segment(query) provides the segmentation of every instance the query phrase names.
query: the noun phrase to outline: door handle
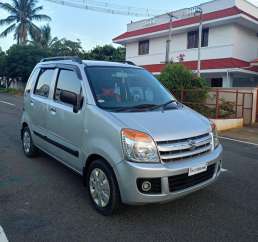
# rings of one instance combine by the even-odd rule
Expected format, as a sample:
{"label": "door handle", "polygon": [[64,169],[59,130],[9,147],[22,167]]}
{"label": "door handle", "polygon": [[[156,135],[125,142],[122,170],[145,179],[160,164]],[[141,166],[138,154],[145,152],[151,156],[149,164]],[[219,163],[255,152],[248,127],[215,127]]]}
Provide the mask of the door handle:
{"label": "door handle", "polygon": [[25,96],[29,95],[30,94],[30,90],[29,89],[25,91]]}
{"label": "door handle", "polygon": [[52,107],[48,110],[53,114],[57,113],[56,112],[56,109]]}

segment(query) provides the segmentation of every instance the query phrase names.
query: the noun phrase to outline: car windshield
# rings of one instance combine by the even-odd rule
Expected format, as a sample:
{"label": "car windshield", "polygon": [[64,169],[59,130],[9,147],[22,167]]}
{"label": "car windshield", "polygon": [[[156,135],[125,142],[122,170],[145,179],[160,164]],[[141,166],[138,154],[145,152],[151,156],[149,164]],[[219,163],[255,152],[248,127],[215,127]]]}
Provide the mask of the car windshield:
{"label": "car windshield", "polygon": [[113,111],[134,110],[143,110],[152,108],[156,108],[174,101],[175,99],[152,74],[143,69],[138,68],[120,67],[108,67],[92,66],[85,69],[92,88],[98,106],[104,109]]}

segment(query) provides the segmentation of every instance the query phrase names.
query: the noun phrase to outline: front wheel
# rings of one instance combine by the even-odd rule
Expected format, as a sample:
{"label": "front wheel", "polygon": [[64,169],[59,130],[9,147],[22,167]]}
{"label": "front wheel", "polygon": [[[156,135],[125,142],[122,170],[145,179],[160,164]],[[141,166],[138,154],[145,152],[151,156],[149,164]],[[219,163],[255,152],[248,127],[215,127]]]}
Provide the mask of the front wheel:
{"label": "front wheel", "polygon": [[100,159],[95,161],[90,164],[87,175],[87,187],[90,199],[95,209],[103,215],[107,216],[111,215],[119,208],[121,203],[120,198],[119,190],[117,185],[115,177],[112,170],[106,163],[104,160]]}
{"label": "front wheel", "polygon": [[22,131],[22,142],[24,154],[28,157],[35,157],[37,155],[38,151],[37,147],[34,144],[31,135],[31,133],[28,127],[24,127]]}

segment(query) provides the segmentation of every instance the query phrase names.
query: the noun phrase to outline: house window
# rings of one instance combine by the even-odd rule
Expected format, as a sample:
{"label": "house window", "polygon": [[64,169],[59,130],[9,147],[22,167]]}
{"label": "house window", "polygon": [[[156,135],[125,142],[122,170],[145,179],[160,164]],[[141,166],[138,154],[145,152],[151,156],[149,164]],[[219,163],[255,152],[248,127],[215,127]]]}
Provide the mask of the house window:
{"label": "house window", "polygon": [[139,47],[138,51],[139,55],[144,55],[149,54],[149,40],[144,40],[146,41],[140,41],[139,43]]}
{"label": "house window", "polygon": [[205,29],[203,29],[202,34],[202,41],[201,46],[203,47],[207,47],[208,45],[209,33],[209,29],[207,28]]}
{"label": "house window", "polygon": [[[189,49],[194,48],[198,48],[199,36],[199,30],[195,30],[195,31],[188,32],[187,37],[187,48]],[[209,30],[208,28],[202,30],[202,41],[201,45],[202,47],[206,47],[208,46]]]}
{"label": "house window", "polygon": [[221,78],[212,78],[211,81],[211,87],[222,87],[223,85],[223,79]]}

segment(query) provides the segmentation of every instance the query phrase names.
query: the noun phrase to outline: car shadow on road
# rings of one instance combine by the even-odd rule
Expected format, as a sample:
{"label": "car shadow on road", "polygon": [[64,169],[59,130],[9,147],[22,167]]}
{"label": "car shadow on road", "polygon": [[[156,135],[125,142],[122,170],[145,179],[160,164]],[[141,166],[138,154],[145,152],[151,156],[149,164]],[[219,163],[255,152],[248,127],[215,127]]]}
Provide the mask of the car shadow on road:
{"label": "car shadow on road", "polygon": [[[129,216],[134,215],[133,217],[137,217],[137,220],[140,220],[142,214],[148,214],[155,217],[158,216],[166,215],[167,213],[178,214],[180,213],[181,215],[185,214],[189,215],[194,211],[199,208],[203,209],[203,207],[198,207],[203,203],[209,202],[216,191],[213,191],[213,185],[210,186],[194,193],[176,200],[164,203],[147,204],[134,206],[128,205],[122,205],[118,212],[111,217],[124,218]],[[84,205],[91,210],[91,214],[94,213],[97,217],[106,218],[97,213],[92,207],[86,189],[83,185],[82,178],[80,175],[73,171],[44,152],[39,152],[42,158],[44,163],[48,166],[48,170],[51,169],[62,178],[64,183],[75,192],[81,196],[80,198],[84,201]],[[215,202],[213,200],[212,204]]]}

